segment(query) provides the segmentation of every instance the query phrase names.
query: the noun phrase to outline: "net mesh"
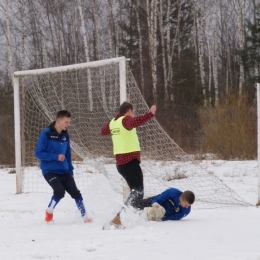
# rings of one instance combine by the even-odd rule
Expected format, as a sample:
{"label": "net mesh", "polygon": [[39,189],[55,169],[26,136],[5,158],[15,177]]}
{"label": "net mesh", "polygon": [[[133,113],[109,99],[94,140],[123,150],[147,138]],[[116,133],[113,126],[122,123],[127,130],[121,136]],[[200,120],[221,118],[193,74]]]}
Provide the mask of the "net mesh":
{"label": "net mesh", "polygon": [[[122,182],[115,166],[115,161],[112,151],[112,142],[110,136],[101,136],[100,131],[102,127],[117,114],[120,103],[120,74],[118,62],[97,67],[71,69],[64,72],[46,73],[31,75],[21,76],[20,85],[21,127],[22,151],[22,192],[50,192],[50,189],[42,176],[39,166],[39,162],[34,156],[34,151],[39,134],[44,129],[54,120],[57,112],[62,109],[68,109],[72,114],[71,125],[69,131],[71,139],[71,146],[75,155],[83,160],[74,164],[77,184],[83,193],[108,193],[110,188],[118,193],[122,193]],[[229,206],[248,205],[250,204],[242,199],[216,177],[197,164],[171,139],[154,118],[143,126],[137,128],[141,149],[142,161],[141,166],[144,175],[145,197],[158,194],[170,187],[176,187],[182,190],[192,190],[196,196],[196,202],[194,206],[198,208],[213,208],[224,205]],[[127,93],[134,107],[136,116],[147,113],[149,109],[144,100],[129,68],[127,67],[126,79],[127,85]]]}

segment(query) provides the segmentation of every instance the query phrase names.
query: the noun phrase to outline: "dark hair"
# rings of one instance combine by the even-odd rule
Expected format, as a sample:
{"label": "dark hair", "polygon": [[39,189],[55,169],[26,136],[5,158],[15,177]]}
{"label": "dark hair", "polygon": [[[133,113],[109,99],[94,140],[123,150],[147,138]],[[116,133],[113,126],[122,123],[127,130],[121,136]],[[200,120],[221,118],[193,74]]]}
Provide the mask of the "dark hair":
{"label": "dark hair", "polygon": [[127,102],[123,102],[120,106],[119,109],[119,113],[123,115],[126,114],[129,109],[133,110],[133,105],[131,103]]}
{"label": "dark hair", "polygon": [[187,201],[189,204],[193,204],[195,200],[195,196],[193,192],[188,190],[186,191],[184,191],[181,196],[183,200]]}
{"label": "dark hair", "polygon": [[61,110],[57,112],[56,119],[66,117],[70,118],[71,117],[71,113],[66,110]]}

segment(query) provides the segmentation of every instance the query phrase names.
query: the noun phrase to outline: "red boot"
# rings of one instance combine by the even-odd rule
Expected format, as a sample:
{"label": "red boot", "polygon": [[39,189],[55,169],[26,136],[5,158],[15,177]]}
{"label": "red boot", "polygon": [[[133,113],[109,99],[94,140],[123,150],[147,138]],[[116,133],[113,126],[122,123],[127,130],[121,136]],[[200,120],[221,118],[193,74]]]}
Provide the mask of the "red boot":
{"label": "red boot", "polygon": [[53,214],[48,213],[46,209],[45,214],[45,221],[48,222],[52,221],[53,217]]}
{"label": "red boot", "polygon": [[88,223],[92,223],[93,222],[92,218],[88,218],[83,222]]}

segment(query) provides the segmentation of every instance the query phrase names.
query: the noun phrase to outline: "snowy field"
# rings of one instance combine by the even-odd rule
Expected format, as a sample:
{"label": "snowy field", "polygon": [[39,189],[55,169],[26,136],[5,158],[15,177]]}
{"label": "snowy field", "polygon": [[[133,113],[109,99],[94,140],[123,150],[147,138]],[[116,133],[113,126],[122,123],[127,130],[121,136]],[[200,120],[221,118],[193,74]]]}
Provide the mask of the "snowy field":
{"label": "snowy field", "polygon": [[[83,223],[73,200],[67,194],[54,211],[54,223],[48,225],[44,221],[44,212],[50,199],[51,193],[29,193],[16,195],[15,180],[15,175],[9,173],[11,169],[0,169],[0,260],[15,259],[48,259],[75,260],[80,259],[131,260],[229,260],[260,260],[260,208],[253,207],[242,207],[222,208],[206,210],[194,210],[185,218],[180,221],[154,222],[145,221],[141,216],[132,212],[124,213],[122,219],[126,226],[125,230],[102,230],[103,224],[109,221],[122,204],[122,197],[111,190],[97,195],[83,194],[87,209],[95,221],[90,224]],[[210,173],[217,176],[243,198],[252,204],[257,202],[257,161],[235,161],[231,162],[218,160],[200,162]],[[102,183],[95,183],[99,185],[102,189]]]}

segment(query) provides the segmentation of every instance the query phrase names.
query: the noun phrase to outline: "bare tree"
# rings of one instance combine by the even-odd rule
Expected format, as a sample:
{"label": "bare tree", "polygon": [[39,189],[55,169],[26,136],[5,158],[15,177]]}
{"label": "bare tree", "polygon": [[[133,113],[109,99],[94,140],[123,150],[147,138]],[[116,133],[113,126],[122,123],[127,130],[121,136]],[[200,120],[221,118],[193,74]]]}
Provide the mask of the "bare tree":
{"label": "bare tree", "polygon": [[[178,11],[177,19],[177,23],[175,28],[175,32],[173,32],[173,38],[171,41],[171,35],[170,24],[168,24],[167,31],[167,39],[168,65],[167,85],[169,86],[171,82],[172,78],[172,72],[173,74],[172,67],[172,62],[176,46],[178,41],[178,37],[180,37],[180,22],[182,13],[181,12],[181,7],[185,0],[177,0],[177,7],[176,7]],[[167,11],[167,15],[170,11],[171,5],[168,1],[168,7],[167,5],[168,10]],[[171,101],[174,101],[174,96],[171,96]]]}
{"label": "bare tree", "polygon": [[96,55],[96,59],[99,60],[100,58],[100,45],[99,32],[99,28],[97,19],[97,15],[96,0],[91,0],[92,8],[93,21],[94,31],[94,51]]}
{"label": "bare tree", "polygon": [[[197,32],[198,42],[198,53],[199,57],[200,77],[203,90],[203,94],[204,98],[206,96],[205,85],[205,78],[204,59],[204,43],[203,39],[204,31],[204,9],[204,0],[200,1],[196,0],[194,1],[195,7],[195,15]],[[204,105],[206,104],[204,101]]]}
{"label": "bare tree", "polygon": [[46,36],[44,22],[45,21],[44,17],[42,4],[42,0],[40,0],[40,4],[39,2],[40,8],[40,25],[41,31],[43,38],[42,37],[43,41],[43,50],[44,64],[45,68],[49,67],[48,57],[47,52]]}
{"label": "bare tree", "polygon": [[[88,63],[90,60],[89,56],[88,43],[87,38],[85,25],[83,13],[82,9],[82,5],[81,0],[78,0],[78,7],[80,15],[82,31],[83,33],[84,45],[86,60]],[[91,74],[89,69],[87,69],[88,81],[88,90],[90,106],[90,108],[91,112],[93,110],[93,106],[92,89],[92,85]]]}
{"label": "bare tree", "polygon": [[169,99],[168,91],[168,87],[166,83],[167,79],[167,70],[166,65],[165,48],[165,37],[164,32],[163,15],[163,1],[161,0],[159,0],[160,8],[159,17],[160,31],[162,51],[163,70],[163,75],[164,89],[165,95],[164,99],[167,100]]}
{"label": "bare tree", "polygon": [[151,67],[153,87],[153,96],[156,102],[157,98],[157,68],[156,64],[157,60],[157,19],[158,15],[157,0],[152,0],[151,2],[148,0],[146,2],[147,21],[148,25],[149,43],[149,51],[151,63]]}
{"label": "bare tree", "polygon": [[[18,3],[18,7],[20,15],[21,27],[20,31],[21,45],[21,70],[25,70],[25,34],[24,29],[25,31],[24,16],[24,10],[22,0],[19,0]],[[24,80],[23,77],[22,80]]]}
{"label": "bare tree", "polygon": [[141,76],[141,92],[144,93],[144,77],[143,60],[143,52],[142,47],[143,49],[142,42],[142,35],[140,23],[139,10],[139,8],[141,8],[140,4],[140,0],[137,0],[137,6],[136,10],[137,22],[138,35],[139,51],[140,59],[139,57],[140,62]]}
{"label": "bare tree", "polygon": [[[236,7],[238,23],[239,44],[239,47],[241,51],[244,49],[244,45],[245,41],[244,36],[244,20],[243,13],[241,5],[241,0],[236,0]],[[244,66],[242,62],[242,61],[241,57],[239,63],[240,69],[239,86],[239,91],[240,95],[242,93],[242,89],[244,81]]]}
{"label": "bare tree", "polygon": [[112,48],[112,34],[111,29],[112,17],[109,7],[109,0],[106,0],[106,17],[107,23],[108,35],[109,49],[108,51],[110,59],[113,55]]}
{"label": "bare tree", "polygon": [[218,36],[217,32],[218,24],[218,1],[220,0],[214,0],[214,33],[213,37],[214,41],[213,46],[214,46],[213,51],[213,76],[214,80],[215,96],[215,104],[218,104],[219,102],[219,98],[218,79]]}
{"label": "bare tree", "polygon": [[[260,0],[254,0],[254,23],[255,23],[258,30],[260,30]],[[254,75],[256,78],[259,77],[259,64],[257,63],[255,64]],[[258,48],[258,54],[260,57],[260,48]],[[260,32],[258,35],[260,39]]]}
{"label": "bare tree", "polygon": [[115,0],[113,0],[112,5],[113,6],[112,9],[112,16],[114,21],[114,25],[115,31],[114,29],[115,45],[115,56],[117,57],[119,56],[118,45],[118,18],[117,20],[118,13],[117,8],[118,4],[117,6],[117,1]]}
{"label": "bare tree", "polygon": [[71,23],[73,39],[74,51],[74,63],[78,63],[78,49],[79,49],[77,37],[77,31],[76,27],[77,29],[76,22],[76,12],[75,7],[73,3],[74,2],[71,2],[70,9],[71,19]]}
{"label": "bare tree", "polygon": [[[211,46],[209,38],[207,38],[208,55],[208,68],[209,72],[208,79],[208,84],[209,100],[209,104],[211,104],[212,100],[211,92],[212,76],[212,59]],[[204,107],[207,104],[206,99],[205,92],[203,92],[205,98],[204,101]]]}
{"label": "bare tree", "polygon": [[13,73],[14,71],[13,66],[13,62],[12,45],[11,33],[10,22],[10,18],[9,13],[8,4],[7,0],[4,0],[5,10],[5,15],[7,31],[7,35],[8,49],[8,56],[9,66],[10,76],[13,83]]}
{"label": "bare tree", "polygon": [[80,15],[81,23],[81,27],[83,35],[84,45],[86,61],[88,62],[90,61],[89,52],[87,36],[86,32],[85,21],[83,14],[82,8],[82,4],[81,0],[78,0],[78,7]]}

